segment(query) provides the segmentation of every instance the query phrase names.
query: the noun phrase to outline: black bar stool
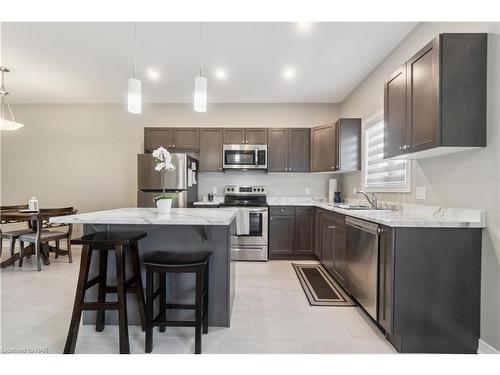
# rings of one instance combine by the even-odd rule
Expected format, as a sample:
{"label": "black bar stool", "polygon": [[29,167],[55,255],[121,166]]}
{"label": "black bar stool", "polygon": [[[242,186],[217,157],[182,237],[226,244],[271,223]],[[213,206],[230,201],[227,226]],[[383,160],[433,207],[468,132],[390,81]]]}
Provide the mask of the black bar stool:
{"label": "black bar stool", "polygon": [[[160,332],[164,332],[167,326],[172,326],[195,327],[195,354],[201,354],[201,335],[208,333],[208,302],[209,264],[208,260],[212,253],[207,251],[199,251],[195,252],[156,252],[144,258],[142,262],[146,268],[146,329],[145,352],[150,353],[153,348],[153,327],[156,326],[160,327]],[[196,282],[195,293],[195,301],[194,305],[181,304],[166,304],[166,273],[195,273]],[[195,321],[167,320],[167,309],[188,309],[195,310]],[[155,298],[160,297],[160,307],[158,315],[154,317],[153,307]],[[158,273],[160,285],[156,291],[153,290],[153,279],[154,273]]]}
{"label": "black bar stool", "polygon": [[[126,292],[132,292],[137,296],[142,328],[145,331],[145,305],[138,250],[138,241],[146,236],[146,233],[136,232],[96,232],[71,241],[71,244],[78,244],[82,245],[80,268],[71,322],[64,350],[65,354],[74,353],[78,334],[82,311],[87,310],[97,311],[96,324],[96,331],[101,332],[105,325],[105,310],[117,310],[119,314],[119,337],[120,353],[130,353],[126,303]],[[106,286],[108,254],[110,250],[115,250],[116,266],[116,275],[117,279],[116,286]],[[89,280],[89,273],[93,251],[99,251],[99,275]],[[98,283],[98,302],[85,302],[85,291]],[[125,274],[125,250],[130,253],[133,276],[126,281]],[[117,302],[106,302],[106,293],[117,293]]]}

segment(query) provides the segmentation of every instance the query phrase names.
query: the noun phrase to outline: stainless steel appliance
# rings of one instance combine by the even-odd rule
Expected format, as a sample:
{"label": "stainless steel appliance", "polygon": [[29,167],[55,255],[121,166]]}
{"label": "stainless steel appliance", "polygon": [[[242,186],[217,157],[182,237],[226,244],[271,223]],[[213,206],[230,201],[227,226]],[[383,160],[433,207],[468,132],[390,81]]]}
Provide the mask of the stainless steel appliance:
{"label": "stainless steel appliance", "polygon": [[240,144],[231,145],[223,145],[223,168],[229,170],[229,169],[250,170],[267,170],[267,145],[238,145]]}
{"label": "stainless steel appliance", "polygon": [[348,288],[353,296],[357,301],[374,320],[377,320],[378,292],[377,294],[379,245],[379,238],[380,228],[378,224],[351,217],[346,217],[345,221],[346,225],[346,244],[347,266],[346,272]]}
{"label": "stainless steel appliance", "polygon": [[249,225],[249,234],[241,235],[236,234],[232,242],[233,243],[232,250],[233,259],[237,260],[264,261],[268,261],[268,218],[267,189],[263,186],[226,186],[224,190],[224,203],[220,205],[223,207],[238,207],[245,211],[248,215]]}
{"label": "stainless steel appliance", "polygon": [[[178,192],[178,199],[173,201],[172,207],[192,207],[194,202],[198,199],[198,187],[197,182],[198,164],[198,160],[188,154],[182,153],[172,153],[172,161],[176,168],[174,171],[167,171],[165,178],[165,186],[166,192]],[[137,202],[137,207],[155,207],[154,198],[162,193],[162,174],[155,170],[155,161],[151,154],[137,154],[137,179],[138,183]]]}

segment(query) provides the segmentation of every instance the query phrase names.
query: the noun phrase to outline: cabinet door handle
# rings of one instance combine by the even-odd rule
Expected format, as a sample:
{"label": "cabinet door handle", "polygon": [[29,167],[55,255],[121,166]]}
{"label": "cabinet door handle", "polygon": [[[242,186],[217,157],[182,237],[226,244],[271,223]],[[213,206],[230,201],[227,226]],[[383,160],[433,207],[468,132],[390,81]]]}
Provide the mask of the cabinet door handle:
{"label": "cabinet door handle", "polygon": [[288,171],[291,171],[291,168],[288,168]]}
{"label": "cabinet door handle", "polygon": [[273,217],[271,217],[270,219],[272,222],[273,218]]}
{"label": "cabinet door handle", "polygon": [[403,150],[403,146],[399,146],[399,150]]}
{"label": "cabinet door handle", "polygon": [[330,225],[332,226],[328,226],[328,229],[334,229],[337,227],[334,225]]}

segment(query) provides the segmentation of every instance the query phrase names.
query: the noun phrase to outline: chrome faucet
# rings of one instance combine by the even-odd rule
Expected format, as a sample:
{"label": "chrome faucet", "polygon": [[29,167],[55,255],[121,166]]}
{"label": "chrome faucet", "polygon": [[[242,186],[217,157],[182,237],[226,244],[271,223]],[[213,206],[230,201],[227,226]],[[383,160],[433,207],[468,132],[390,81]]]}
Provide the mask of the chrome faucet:
{"label": "chrome faucet", "polygon": [[358,191],[358,194],[362,194],[367,200],[370,205],[373,209],[377,209],[378,207],[378,200],[375,194],[371,192]]}

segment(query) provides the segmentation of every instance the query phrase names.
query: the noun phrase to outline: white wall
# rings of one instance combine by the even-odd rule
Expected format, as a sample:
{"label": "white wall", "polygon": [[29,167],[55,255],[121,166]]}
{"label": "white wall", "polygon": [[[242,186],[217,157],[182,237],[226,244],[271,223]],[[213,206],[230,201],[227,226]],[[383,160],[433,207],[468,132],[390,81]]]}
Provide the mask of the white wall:
{"label": "white wall", "polygon": [[[357,116],[365,118],[383,109],[383,85],[386,78],[403,63],[436,35],[443,32],[489,32],[488,59],[487,147],[481,150],[471,151],[413,162],[412,192],[408,194],[380,194],[380,199],[407,202],[415,202],[415,185],[427,187],[427,199],[416,202],[427,204],[440,204],[448,206],[477,208],[487,210],[487,226],[483,235],[482,264],[481,323],[481,338],[500,350],[500,138],[500,116],[499,112],[500,100],[499,92],[500,88],[500,23],[421,23],[401,43],[341,104],[341,117]],[[361,187],[361,173],[351,173],[343,176],[342,191],[350,197],[354,187]]]}
{"label": "white wall", "polygon": [[[191,104],[146,105],[141,116],[129,114],[124,106],[116,104],[88,105],[26,105],[13,106],[17,120],[26,125],[16,132],[1,132],[1,205],[24,203],[33,195],[37,196],[42,206],[49,207],[72,205],[81,211],[89,211],[136,205],[136,154],[143,151],[143,127],[148,126],[193,126],[200,127],[263,126],[310,127],[334,121],[338,118],[338,106],[333,104],[210,104],[207,112],[203,114],[193,112]],[[292,178],[288,180],[292,185],[298,183],[300,179]]]}

